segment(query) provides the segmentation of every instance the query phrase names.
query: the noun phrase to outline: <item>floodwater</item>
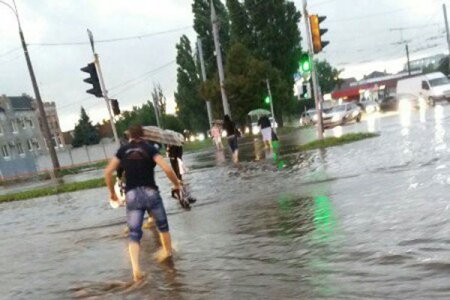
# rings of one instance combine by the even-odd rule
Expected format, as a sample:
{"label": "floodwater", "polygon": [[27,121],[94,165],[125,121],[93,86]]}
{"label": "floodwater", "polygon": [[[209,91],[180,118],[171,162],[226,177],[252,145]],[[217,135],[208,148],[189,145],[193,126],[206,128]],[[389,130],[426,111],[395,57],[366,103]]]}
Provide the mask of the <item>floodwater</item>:
{"label": "floodwater", "polygon": [[[158,265],[152,258],[158,247],[151,229],[144,232],[141,262],[148,276],[140,284],[132,284],[126,237],[124,237],[124,211],[109,209],[105,188],[0,205],[0,299],[313,299],[450,299],[450,164],[449,153],[450,106],[439,106],[423,113],[416,112],[381,119],[374,117],[364,122],[327,131],[327,135],[338,135],[353,131],[380,131],[379,137],[337,147],[305,153],[282,153],[282,166],[248,140],[241,148],[243,161],[237,169],[231,165],[228,153],[204,152],[186,157],[187,165],[192,167],[187,179],[199,201],[190,212],[182,211],[170,197],[167,181],[158,174],[160,187],[164,196],[176,252],[173,262]],[[291,135],[281,141],[282,146],[314,139],[314,129]]]}

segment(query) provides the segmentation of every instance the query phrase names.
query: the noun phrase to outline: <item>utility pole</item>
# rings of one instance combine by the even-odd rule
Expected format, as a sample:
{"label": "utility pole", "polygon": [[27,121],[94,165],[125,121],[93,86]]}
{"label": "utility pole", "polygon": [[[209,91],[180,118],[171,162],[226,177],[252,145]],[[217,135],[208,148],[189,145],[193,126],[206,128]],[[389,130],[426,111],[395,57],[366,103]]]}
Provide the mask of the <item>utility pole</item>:
{"label": "utility pole", "polygon": [[157,123],[157,126],[160,128],[162,128],[161,125],[160,115],[159,104],[158,102],[159,98],[158,92],[155,87],[155,83],[154,85],[153,83],[154,91],[152,94],[152,98],[155,114],[156,119]]}
{"label": "utility pole", "polygon": [[108,92],[106,88],[102,73],[98,54],[96,53],[94,44],[94,40],[92,32],[88,29],[87,30],[90,41],[92,50],[94,57],[94,62],[97,71],[104,100],[105,100],[110,119],[110,121],[115,141],[115,142],[119,147],[120,143],[115,124],[113,114],[112,115],[110,100],[108,96]]}
{"label": "utility pole", "polygon": [[411,72],[410,61],[409,51],[408,44],[405,44],[405,45],[407,60],[408,75],[411,76]]}
{"label": "utility pole", "polygon": [[267,88],[270,101],[271,112],[274,123],[273,129],[276,134],[276,125],[275,127],[276,121],[274,113],[273,100],[271,92],[270,83],[269,79],[266,79]]}
{"label": "utility pole", "polygon": [[443,4],[443,8],[445,24],[446,28],[447,41],[449,50],[449,65],[448,63],[449,70],[449,74],[450,72],[450,34],[448,22],[446,6],[447,5]]}
{"label": "utility pole", "polygon": [[303,14],[305,22],[308,46],[310,59],[311,59],[311,72],[313,87],[315,102],[316,109],[318,118],[317,125],[317,132],[319,140],[323,140],[324,136],[323,135],[323,131],[322,108],[322,102],[320,98],[318,79],[316,71],[316,67],[314,61],[314,54],[312,41],[312,37],[310,28],[309,17],[307,7],[307,0],[303,0]]}
{"label": "utility pole", "polygon": [[231,118],[231,114],[225,88],[225,83],[223,66],[222,55],[220,46],[218,20],[213,2],[213,0],[210,1],[211,9],[211,18],[215,48],[217,63],[219,75],[221,92],[223,107],[224,111],[224,115],[229,115]]}
{"label": "utility pole", "polygon": [[20,38],[28,69],[32,83],[33,89],[35,96],[37,104],[39,115],[41,122],[44,137],[51,159],[53,168],[50,172],[51,178],[54,179],[58,176],[56,172],[60,167],[59,161],[54,147],[53,146],[51,134],[48,123],[47,118],[41,97],[40,92],[35,75],[34,71],[29,54],[23,31],[21,25],[16,4],[14,0],[13,1],[14,7],[3,1],[1,3],[5,5],[11,9],[15,15],[17,20]]}
{"label": "utility pole", "polygon": [[[202,42],[200,38],[198,38],[197,41],[198,54],[199,56],[201,66],[202,78],[205,83],[207,79],[204,61],[203,49],[202,46]],[[212,125],[213,120],[212,119],[212,113],[211,102],[208,100],[206,100],[207,111],[209,123],[209,127],[213,126]]]}

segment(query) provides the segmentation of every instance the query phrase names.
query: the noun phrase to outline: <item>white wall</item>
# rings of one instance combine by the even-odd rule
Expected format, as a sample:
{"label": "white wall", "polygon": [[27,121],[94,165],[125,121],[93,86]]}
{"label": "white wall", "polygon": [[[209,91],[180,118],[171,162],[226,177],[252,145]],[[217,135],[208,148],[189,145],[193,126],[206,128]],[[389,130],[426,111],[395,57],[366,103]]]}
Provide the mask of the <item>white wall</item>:
{"label": "white wall", "polygon": [[[104,160],[111,158],[116,152],[118,148],[115,143],[109,143],[107,144],[100,144],[70,149],[60,150],[57,151],[57,154],[60,165],[62,168],[71,166],[76,165],[86,164],[92,162]],[[48,169],[52,167],[51,159],[49,155],[42,155],[35,158],[38,171],[42,171]]]}

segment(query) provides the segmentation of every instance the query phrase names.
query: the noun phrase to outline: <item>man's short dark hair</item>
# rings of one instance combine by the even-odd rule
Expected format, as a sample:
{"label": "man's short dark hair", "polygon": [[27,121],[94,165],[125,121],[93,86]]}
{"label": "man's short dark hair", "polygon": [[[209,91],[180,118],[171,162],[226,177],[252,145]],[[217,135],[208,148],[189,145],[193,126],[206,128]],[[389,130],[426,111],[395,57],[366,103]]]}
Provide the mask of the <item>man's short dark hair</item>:
{"label": "man's short dark hair", "polygon": [[143,129],[141,125],[131,125],[128,130],[128,134],[131,139],[137,139],[143,137],[144,134]]}

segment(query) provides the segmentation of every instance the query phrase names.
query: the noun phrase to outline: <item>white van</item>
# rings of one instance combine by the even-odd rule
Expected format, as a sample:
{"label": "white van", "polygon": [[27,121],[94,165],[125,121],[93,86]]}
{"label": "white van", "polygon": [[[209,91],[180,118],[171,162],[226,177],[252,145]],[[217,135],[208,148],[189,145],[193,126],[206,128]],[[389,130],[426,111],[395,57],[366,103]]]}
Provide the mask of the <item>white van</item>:
{"label": "white van", "polygon": [[450,80],[441,72],[432,73],[403,79],[397,82],[397,100],[405,100],[418,101],[421,97],[431,105],[435,105],[435,102],[445,100],[450,101]]}

